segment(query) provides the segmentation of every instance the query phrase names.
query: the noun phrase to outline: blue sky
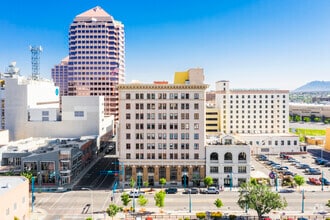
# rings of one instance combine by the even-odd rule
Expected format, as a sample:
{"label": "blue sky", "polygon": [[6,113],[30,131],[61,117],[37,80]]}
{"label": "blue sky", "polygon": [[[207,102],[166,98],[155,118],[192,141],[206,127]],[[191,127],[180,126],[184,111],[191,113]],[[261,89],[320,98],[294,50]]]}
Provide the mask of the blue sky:
{"label": "blue sky", "polygon": [[28,45],[40,45],[45,49],[41,55],[41,73],[43,77],[50,78],[50,72],[52,67],[68,54],[68,29],[75,16],[95,6],[100,6],[116,19],[124,23],[126,35],[126,83],[136,79],[145,82],[151,82],[155,80],[164,80],[173,81],[173,75],[175,71],[182,71],[195,67],[204,68],[206,81],[213,89],[215,81],[222,80],[229,80],[232,88],[274,88],[291,90],[313,80],[319,80],[330,81],[330,1],[326,0],[176,0],[98,0],[59,0],[53,1],[35,0],[29,1],[18,0],[14,1],[0,1],[0,71],[4,72],[10,61],[17,61],[17,66],[21,68],[21,75],[31,75],[31,56]]}

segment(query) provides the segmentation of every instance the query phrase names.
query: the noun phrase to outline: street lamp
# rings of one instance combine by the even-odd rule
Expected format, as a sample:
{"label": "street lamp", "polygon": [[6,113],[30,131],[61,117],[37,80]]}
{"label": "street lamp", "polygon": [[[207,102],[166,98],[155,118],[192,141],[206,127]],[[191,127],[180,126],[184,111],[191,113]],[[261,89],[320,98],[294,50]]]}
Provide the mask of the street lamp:
{"label": "street lamp", "polygon": [[[186,191],[188,192],[189,202],[189,213],[191,213],[192,206],[191,195],[191,190]],[[187,172],[185,172],[183,173],[184,177],[183,175],[184,179],[184,189],[186,189],[187,182],[186,184],[187,180]]]}
{"label": "street lamp", "polygon": [[117,165],[115,164],[120,165],[121,165],[121,172],[117,173],[121,175],[122,175],[122,192],[124,192],[125,177],[124,162],[115,162],[111,163]]}
{"label": "street lamp", "polygon": [[36,177],[32,176],[31,186],[32,196],[32,213],[34,210],[34,199],[35,201],[34,192],[34,188],[35,178]]}
{"label": "street lamp", "polygon": [[324,173],[322,169],[321,182],[321,189],[323,192],[324,188]]}
{"label": "street lamp", "polygon": [[89,188],[85,187],[80,189],[85,190],[87,190],[91,192],[91,199],[92,213],[92,219],[94,219],[94,215],[93,204],[93,191]]}
{"label": "street lamp", "polygon": [[232,174],[233,174],[231,171],[230,176],[230,191],[232,191],[233,182],[232,178]]}
{"label": "street lamp", "polygon": [[275,181],[276,191],[278,191],[278,174],[275,172],[274,171],[275,175]]}
{"label": "street lamp", "polygon": [[138,179],[137,177],[138,182],[137,180],[138,186],[138,191],[140,191],[140,189],[142,181],[142,173],[139,171],[137,175]]}
{"label": "street lamp", "polygon": [[304,213],[304,199],[305,201],[304,192],[304,188],[302,191],[302,203],[301,212]]}

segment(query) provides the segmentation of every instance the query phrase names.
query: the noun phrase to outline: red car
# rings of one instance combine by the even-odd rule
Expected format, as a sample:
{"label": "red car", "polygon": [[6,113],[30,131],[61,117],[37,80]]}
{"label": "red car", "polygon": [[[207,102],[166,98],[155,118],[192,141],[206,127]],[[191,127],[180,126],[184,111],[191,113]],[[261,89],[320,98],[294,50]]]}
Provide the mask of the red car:
{"label": "red car", "polygon": [[320,180],[319,179],[310,177],[309,180],[309,182],[315,185],[321,185],[322,184]]}

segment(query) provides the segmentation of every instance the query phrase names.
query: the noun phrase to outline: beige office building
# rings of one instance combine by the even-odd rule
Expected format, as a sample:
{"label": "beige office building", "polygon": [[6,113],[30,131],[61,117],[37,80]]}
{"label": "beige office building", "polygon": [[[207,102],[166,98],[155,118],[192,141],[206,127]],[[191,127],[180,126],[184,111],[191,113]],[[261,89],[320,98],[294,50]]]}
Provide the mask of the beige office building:
{"label": "beige office building", "polygon": [[0,220],[12,220],[16,217],[21,220],[26,220],[30,219],[29,216],[29,180],[24,177],[12,176],[4,176],[0,178]]}
{"label": "beige office building", "polygon": [[120,104],[119,108],[121,113],[119,119],[119,136],[118,140],[119,152],[119,161],[125,167],[124,171],[125,181],[127,182],[132,178],[138,182],[138,185],[148,181],[150,185],[159,185],[159,178],[166,178],[168,184],[177,185],[198,185],[200,180],[205,177],[205,91],[208,87],[204,82],[204,75],[202,69],[191,69],[185,72],[180,72],[176,73],[174,83],[170,84],[166,82],[156,82],[148,84],[140,83],[123,84],[118,86]]}

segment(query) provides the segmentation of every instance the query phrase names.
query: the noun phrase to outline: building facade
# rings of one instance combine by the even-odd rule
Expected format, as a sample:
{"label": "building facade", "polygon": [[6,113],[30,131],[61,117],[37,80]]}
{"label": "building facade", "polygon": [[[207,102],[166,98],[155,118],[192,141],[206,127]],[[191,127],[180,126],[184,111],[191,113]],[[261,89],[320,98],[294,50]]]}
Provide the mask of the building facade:
{"label": "building facade", "polygon": [[104,109],[105,116],[111,115],[115,115],[115,119],[118,120],[118,95],[117,84],[125,82],[125,44],[124,25],[120,22],[116,20],[99,6],[77,15],[70,26],[69,35],[69,54],[67,84],[67,94],[71,96],[105,96]]}
{"label": "building facade", "polygon": [[220,111],[221,131],[227,134],[248,133],[252,134],[271,133],[287,133],[289,130],[289,90],[260,90],[256,89],[246,90],[229,90],[229,81],[218,81],[216,84],[216,106]]}
{"label": "building facade", "polygon": [[213,178],[213,184],[219,186],[228,187],[238,187],[241,183],[245,183],[250,179],[251,166],[250,162],[251,162],[250,146],[244,143],[237,140],[232,136],[228,135],[223,135],[221,136],[211,136],[207,139],[206,154],[206,175]]}
{"label": "building facade", "polygon": [[23,220],[30,220],[29,212],[30,214],[29,205],[29,181],[27,178],[20,176],[1,176],[0,179],[0,219],[5,220],[11,220],[16,218]]}
{"label": "building facade", "polygon": [[131,177],[139,182],[137,183],[147,182],[151,185],[159,185],[159,178],[165,178],[168,184],[182,185],[185,179],[190,185],[197,184],[205,175],[205,91],[208,86],[203,83],[204,75],[202,69],[191,69],[184,73],[182,72],[176,74],[174,84],[169,84],[166,82],[155,82],[151,84],[136,83],[119,85],[120,108],[118,145],[119,147],[119,161],[123,165],[125,181],[129,181]]}
{"label": "building facade", "polygon": [[206,134],[219,134],[220,132],[220,113],[219,109],[215,108],[213,105],[207,104],[206,107]]}
{"label": "building facade", "polygon": [[95,159],[97,146],[95,137],[79,137],[81,138],[63,139],[31,138],[9,143],[1,148],[0,149],[0,167],[8,171],[13,171],[17,174],[26,171],[31,172],[35,178],[36,187],[40,188],[46,186],[52,188],[56,188],[59,186],[64,186],[72,183],[79,174]]}
{"label": "building facade", "polygon": [[9,130],[9,140],[12,141],[34,137],[44,137],[65,138],[80,137],[86,135],[93,135],[98,137],[98,147],[102,136],[106,136],[114,130],[114,116],[104,117],[104,96],[98,96],[94,97],[90,96],[82,96],[78,97],[70,96],[63,96],[61,109],[59,103],[59,90],[52,81],[40,79],[36,80],[28,79],[24,77],[17,76],[15,77],[9,77],[4,79],[5,82],[2,90],[0,90],[0,94],[4,101],[4,105],[0,109],[4,108],[5,118],[5,129]]}
{"label": "building facade", "polygon": [[59,87],[60,96],[67,96],[68,94],[68,78],[67,80],[68,74],[68,67],[69,57],[67,56],[62,60],[60,64],[54,66],[51,71],[51,76],[54,82],[55,82],[55,86]]}

